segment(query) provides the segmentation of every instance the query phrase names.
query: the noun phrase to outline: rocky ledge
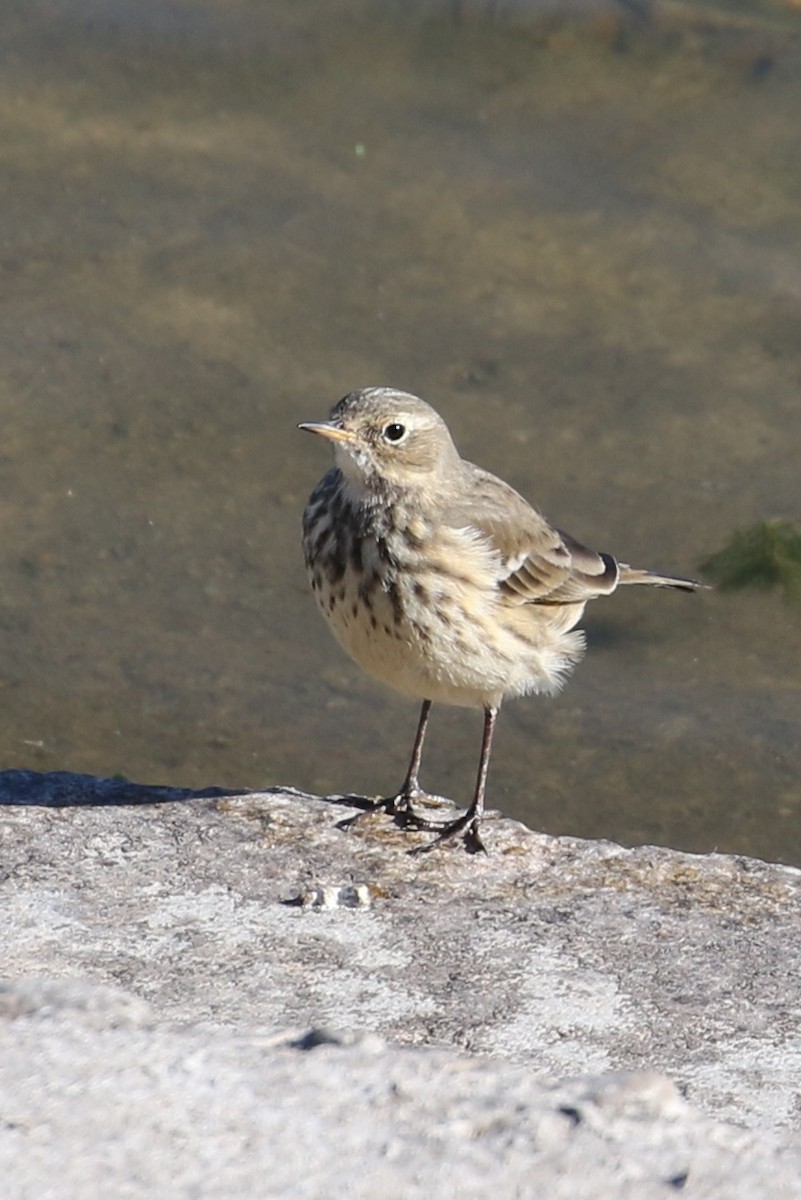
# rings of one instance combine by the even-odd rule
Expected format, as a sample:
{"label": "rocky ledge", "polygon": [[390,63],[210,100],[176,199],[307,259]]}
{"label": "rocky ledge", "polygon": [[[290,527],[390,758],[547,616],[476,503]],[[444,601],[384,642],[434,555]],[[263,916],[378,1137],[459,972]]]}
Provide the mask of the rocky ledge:
{"label": "rocky ledge", "polygon": [[421,856],[406,853],[426,840],[374,815],[344,833],[337,824],[355,811],[353,798],[308,796],[289,788],[257,793],[193,792],[83,776],[0,772],[0,858],[3,985],[0,989],[0,1176],[8,1200],[56,1197],[353,1197],[631,1197],[801,1197],[801,1143],[789,1129],[797,1121],[801,1006],[800,871],[752,860],[548,837],[493,815],[485,825],[488,856],[466,854],[457,842]]}

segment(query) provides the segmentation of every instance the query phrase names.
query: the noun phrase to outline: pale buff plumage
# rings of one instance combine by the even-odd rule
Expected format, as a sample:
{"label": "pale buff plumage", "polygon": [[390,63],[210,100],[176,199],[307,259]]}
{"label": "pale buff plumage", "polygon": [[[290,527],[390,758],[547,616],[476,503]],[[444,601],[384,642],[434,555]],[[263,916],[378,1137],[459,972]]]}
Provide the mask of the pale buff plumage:
{"label": "pale buff plumage", "polygon": [[[531,692],[555,692],[584,651],[584,635],[575,629],[588,600],[612,593],[619,584],[642,584],[693,591],[702,586],[691,580],[660,575],[619,564],[610,555],[595,553],[553,527],[508,484],[461,458],[441,417],[417,396],[387,388],[371,388],[349,394],[334,407],[329,421],[300,426],[334,442],[336,465],[317,485],[304,514],[304,552],[314,594],[338,641],[360,666],[387,685],[424,702],[409,773],[399,794],[379,803],[416,827],[437,831],[437,842],[463,830],[470,849],[484,849],[478,833],[494,718],[503,699]],[[411,800],[426,798],[416,779],[431,701],[484,708],[485,726],[478,785],[471,807],[456,821],[436,823],[413,811]]]}

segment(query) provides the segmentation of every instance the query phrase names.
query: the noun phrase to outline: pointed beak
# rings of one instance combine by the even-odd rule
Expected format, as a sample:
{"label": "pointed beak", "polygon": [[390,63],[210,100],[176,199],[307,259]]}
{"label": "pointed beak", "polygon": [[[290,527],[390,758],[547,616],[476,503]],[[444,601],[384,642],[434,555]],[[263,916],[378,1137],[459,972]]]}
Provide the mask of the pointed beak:
{"label": "pointed beak", "polygon": [[312,422],[298,424],[299,429],[317,434],[337,442],[350,442],[355,440],[355,435],[332,422]]}

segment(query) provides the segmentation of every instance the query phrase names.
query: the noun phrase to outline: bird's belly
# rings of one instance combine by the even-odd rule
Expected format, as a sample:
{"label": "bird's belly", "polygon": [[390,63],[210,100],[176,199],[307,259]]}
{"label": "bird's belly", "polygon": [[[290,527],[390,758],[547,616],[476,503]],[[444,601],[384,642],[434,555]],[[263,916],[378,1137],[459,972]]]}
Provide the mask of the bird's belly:
{"label": "bird's belly", "polygon": [[557,691],[565,674],[582,654],[583,635],[565,631],[547,610],[522,614],[520,609],[509,610],[485,589],[478,589],[472,583],[441,588],[441,581],[428,580],[418,572],[412,578],[377,582],[367,595],[346,578],[326,595],[318,592],[319,606],[341,646],[368,673],[403,694],[471,708],[500,703],[503,697],[533,692]]}

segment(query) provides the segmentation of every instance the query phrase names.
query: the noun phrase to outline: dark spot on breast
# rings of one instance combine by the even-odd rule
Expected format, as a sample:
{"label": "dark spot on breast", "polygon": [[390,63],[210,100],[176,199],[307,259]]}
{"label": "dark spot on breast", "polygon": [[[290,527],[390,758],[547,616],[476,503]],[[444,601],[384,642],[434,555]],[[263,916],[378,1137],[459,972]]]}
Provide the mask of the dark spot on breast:
{"label": "dark spot on breast", "polygon": [[376,541],[376,545],[380,561],[386,565],[390,565],[393,564],[394,560],[393,556],[389,550],[385,539],[380,537]]}
{"label": "dark spot on breast", "polygon": [[450,629],[453,624],[453,617],[451,612],[446,608],[444,604],[437,604],[434,609],[435,615],[438,621],[446,628]]}
{"label": "dark spot on breast", "polygon": [[393,612],[393,618],[396,624],[399,624],[403,618],[404,612],[402,600],[398,586],[395,580],[391,579],[385,582],[385,591],[391,603]]}
{"label": "dark spot on breast", "polygon": [[342,489],[336,488],[331,491],[328,503],[328,509],[332,524],[337,525],[341,519],[344,505]]}
{"label": "dark spot on breast", "polygon": [[364,604],[368,611],[372,611],[373,605],[373,596],[378,587],[379,581],[376,573],[372,572],[364,576],[360,584],[358,593],[360,601]]}
{"label": "dark spot on breast", "polygon": [[331,552],[322,557],[322,563],[328,580],[332,585],[340,582],[345,574],[346,564],[342,546],[340,542],[336,542],[331,548]]}

